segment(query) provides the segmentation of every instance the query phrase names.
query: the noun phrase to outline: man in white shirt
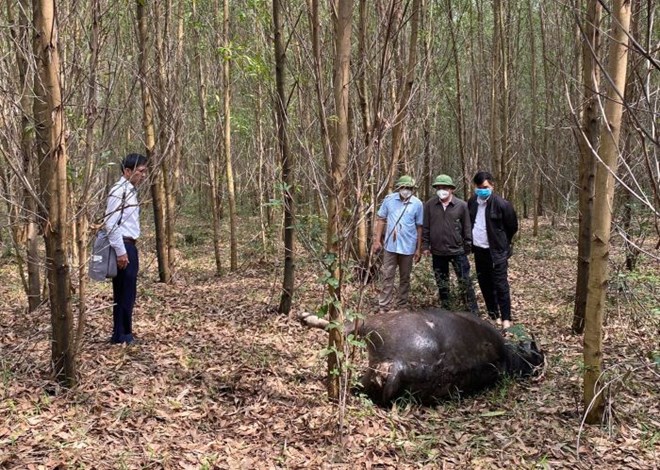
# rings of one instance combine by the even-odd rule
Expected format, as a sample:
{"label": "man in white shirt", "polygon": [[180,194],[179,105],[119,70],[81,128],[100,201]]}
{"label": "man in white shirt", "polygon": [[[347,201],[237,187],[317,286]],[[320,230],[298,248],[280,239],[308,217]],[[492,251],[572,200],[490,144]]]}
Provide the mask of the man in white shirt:
{"label": "man in white shirt", "polygon": [[122,162],[122,177],[111,189],[109,193],[105,215],[105,229],[108,233],[108,239],[117,256],[118,275],[113,279],[113,331],[111,339],[112,344],[131,343],[135,340],[132,333],[132,315],[136,297],[137,279],[139,264],[136,242],[140,235],[139,210],[139,203],[137,197],[137,188],[147,175],[147,160],[145,156],[138,154],[128,154]]}
{"label": "man in white shirt", "polygon": [[494,192],[494,180],[492,175],[484,170],[475,174],[473,181],[475,187],[474,194],[467,202],[472,224],[472,249],[474,256],[478,282],[485,301],[489,316],[505,329],[509,328],[512,324],[510,290],[508,279],[508,259],[512,253],[512,240],[518,229],[517,215],[511,203]]}

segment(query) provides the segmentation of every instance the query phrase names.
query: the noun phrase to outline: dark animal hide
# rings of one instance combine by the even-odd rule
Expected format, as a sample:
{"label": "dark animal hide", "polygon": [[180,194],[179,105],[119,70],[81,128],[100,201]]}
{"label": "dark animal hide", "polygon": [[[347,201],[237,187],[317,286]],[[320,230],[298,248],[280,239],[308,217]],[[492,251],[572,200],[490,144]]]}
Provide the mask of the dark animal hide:
{"label": "dark animal hide", "polygon": [[[361,379],[361,391],[378,404],[386,405],[400,397],[407,396],[420,403],[431,404],[448,397],[477,391],[496,383],[504,376],[522,377],[532,375],[544,362],[544,355],[533,341],[510,341],[505,339],[501,333],[487,322],[471,314],[451,312],[439,308],[420,311],[400,311],[369,317],[356,325],[352,323],[345,326],[346,335],[353,334],[366,340],[369,362],[367,370]],[[322,326],[308,321],[303,317],[303,322],[311,326]]]}

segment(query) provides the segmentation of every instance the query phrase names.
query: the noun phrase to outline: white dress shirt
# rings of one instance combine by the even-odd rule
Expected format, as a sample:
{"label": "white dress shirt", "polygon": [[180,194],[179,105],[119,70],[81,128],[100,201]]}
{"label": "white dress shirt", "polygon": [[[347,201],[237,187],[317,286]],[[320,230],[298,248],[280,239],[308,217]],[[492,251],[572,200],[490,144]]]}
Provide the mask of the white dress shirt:
{"label": "white dress shirt", "polygon": [[108,237],[111,245],[115,251],[117,256],[123,256],[126,252],[123,240],[124,237],[128,238],[137,239],[140,235],[139,212],[139,203],[137,197],[137,192],[134,186],[122,176],[118,182],[112,187],[109,193],[105,215],[105,228],[108,233]]}
{"label": "white dress shirt", "polygon": [[477,198],[478,207],[474,225],[472,231],[472,245],[482,248],[489,248],[489,245],[487,232],[485,216],[487,202],[488,200]]}

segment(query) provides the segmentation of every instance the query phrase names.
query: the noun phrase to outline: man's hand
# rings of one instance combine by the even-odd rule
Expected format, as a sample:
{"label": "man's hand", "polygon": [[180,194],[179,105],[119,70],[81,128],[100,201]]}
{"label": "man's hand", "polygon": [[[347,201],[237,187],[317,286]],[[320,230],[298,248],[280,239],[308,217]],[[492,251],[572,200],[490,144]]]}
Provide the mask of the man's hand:
{"label": "man's hand", "polygon": [[427,256],[431,255],[431,253],[430,249],[427,248],[427,249],[422,250],[422,255]]}
{"label": "man's hand", "polygon": [[117,265],[120,270],[126,269],[129,263],[128,256],[129,255],[125,254],[117,257]]}
{"label": "man's hand", "polygon": [[414,254],[414,259],[413,257],[414,263],[418,263],[420,261],[421,257],[421,251],[419,248]]}
{"label": "man's hand", "polygon": [[372,253],[374,254],[378,254],[382,249],[382,245],[380,241],[381,240],[374,240],[372,247]]}

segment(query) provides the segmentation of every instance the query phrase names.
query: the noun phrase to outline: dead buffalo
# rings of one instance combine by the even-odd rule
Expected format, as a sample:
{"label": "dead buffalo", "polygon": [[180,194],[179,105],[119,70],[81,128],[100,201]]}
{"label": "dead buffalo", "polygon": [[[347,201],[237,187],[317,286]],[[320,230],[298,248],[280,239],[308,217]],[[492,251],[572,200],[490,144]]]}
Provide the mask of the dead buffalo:
{"label": "dead buffalo", "polygon": [[[346,335],[353,333],[366,340],[369,362],[368,369],[361,379],[362,391],[377,404],[388,404],[402,396],[409,396],[420,403],[431,404],[448,397],[473,392],[494,384],[504,376],[529,376],[543,364],[544,356],[533,341],[511,341],[505,339],[501,333],[487,322],[471,314],[451,312],[439,308],[420,311],[398,311],[370,317],[358,322],[356,332],[354,322],[345,326]],[[303,315],[302,322],[310,326],[327,328],[328,322],[311,315]]]}

